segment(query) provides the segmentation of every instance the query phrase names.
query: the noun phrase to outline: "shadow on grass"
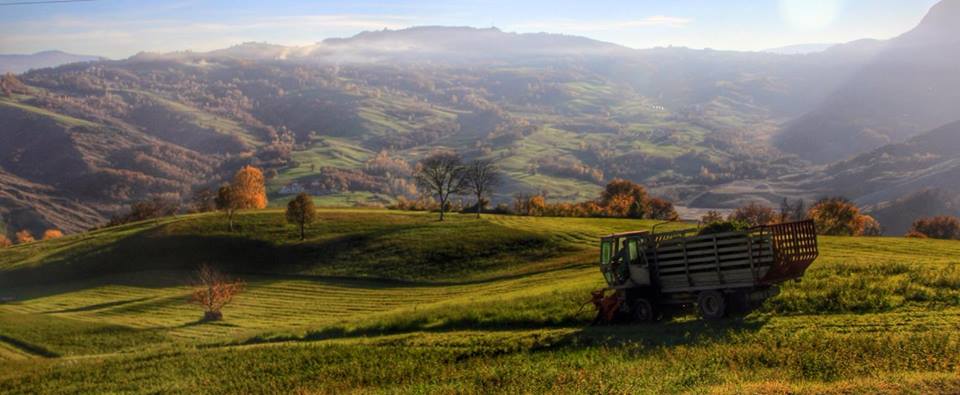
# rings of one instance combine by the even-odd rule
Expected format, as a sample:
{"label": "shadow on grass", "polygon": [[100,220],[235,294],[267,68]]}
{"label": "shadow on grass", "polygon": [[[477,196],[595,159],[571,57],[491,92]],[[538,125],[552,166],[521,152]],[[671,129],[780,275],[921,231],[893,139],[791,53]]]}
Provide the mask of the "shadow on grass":
{"label": "shadow on grass", "polygon": [[154,298],[152,297],[145,297],[141,298],[137,298],[126,300],[117,301],[102,303],[79,307],[46,312],[46,314],[67,313],[72,313],[92,311],[116,307],[133,303],[145,301]]}
{"label": "shadow on grass", "polygon": [[[170,235],[166,225],[131,234],[107,245],[65,250],[50,256],[40,265],[15,268],[0,272],[0,288],[7,288],[16,302],[107,285],[130,285],[148,288],[156,288],[185,285],[199,263],[209,263],[238,275],[252,275],[281,280],[295,279],[332,282],[339,286],[375,289],[476,284],[511,279],[548,271],[508,273],[490,278],[462,281],[445,281],[441,278],[508,268],[515,264],[561,258],[566,251],[549,243],[543,236],[527,232],[516,232],[488,244],[463,241],[456,235],[445,238],[441,247],[428,244],[407,247],[404,241],[436,236],[435,231],[422,224],[405,224],[303,243],[279,243],[252,238],[248,235]],[[346,271],[350,276],[297,275],[311,268],[328,268],[333,272]],[[163,278],[136,277],[145,272],[177,273]],[[91,310],[116,306],[124,302],[107,304],[84,307]],[[495,228],[482,228],[485,233],[504,233]]]}
{"label": "shadow on grass", "polygon": [[585,320],[571,318],[548,322],[537,322],[521,320],[500,320],[493,322],[478,321],[473,319],[463,319],[451,320],[438,324],[431,323],[427,318],[414,320],[400,324],[351,329],[340,327],[335,327],[309,332],[302,336],[257,336],[238,343],[243,345],[284,342],[302,342],[371,337],[416,333],[428,333],[439,334],[463,331],[510,332],[527,330],[570,329],[580,329],[551,344],[555,346],[581,346],[618,345],[629,343],[638,343],[653,347],[693,344],[708,341],[724,340],[735,334],[754,333],[760,330],[767,322],[767,318],[733,318],[716,321],[705,321],[694,319],[687,319],[648,324],[626,325],[586,326]]}

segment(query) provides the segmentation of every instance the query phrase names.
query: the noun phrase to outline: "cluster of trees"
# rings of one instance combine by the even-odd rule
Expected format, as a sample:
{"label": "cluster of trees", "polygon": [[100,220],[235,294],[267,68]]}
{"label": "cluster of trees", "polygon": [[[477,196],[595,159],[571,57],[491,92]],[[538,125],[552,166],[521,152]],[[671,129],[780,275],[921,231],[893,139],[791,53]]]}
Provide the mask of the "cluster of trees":
{"label": "cluster of trees", "polygon": [[575,203],[547,203],[546,197],[542,194],[532,196],[520,195],[515,196],[513,212],[520,215],[539,216],[574,217],[599,217],[674,220],[680,218],[671,201],[659,198],[650,197],[644,187],[628,180],[616,179],[608,183],[598,199]]}
{"label": "cluster of trees", "polygon": [[[882,234],[882,229],[879,223],[869,215],[863,214],[853,202],[843,197],[828,197],[821,199],[807,210],[802,199],[792,204],[788,199],[784,199],[778,211],[770,207],[758,203],[752,202],[738,208],[726,217],[726,221],[742,224],[746,227],[751,227],[812,219],[815,223],[818,233],[824,235],[866,236],[878,236]],[[701,218],[701,222],[708,225],[724,221],[724,217],[719,212],[711,211]]]}
{"label": "cluster of trees", "polygon": [[[27,244],[36,241],[35,237],[29,230],[23,230],[16,232],[13,242],[5,235],[0,233],[0,248],[10,247],[10,246],[14,245],[14,241],[18,244]],[[41,237],[41,240],[48,240],[60,238],[64,236],[63,232],[57,229],[49,229],[44,231]]]}
{"label": "cluster of trees", "polygon": [[[465,165],[462,158],[454,152],[437,152],[425,158],[418,164],[415,174],[418,185],[434,199],[402,200],[393,208],[421,210],[438,210],[442,222],[446,212],[455,208],[450,197],[460,194],[470,194],[475,202],[471,209],[479,216],[489,204],[488,196],[500,183],[501,175],[496,166],[489,160],[477,160]],[[598,199],[579,203],[548,203],[544,194],[515,196],[512,213],[519,215],[538,216],[638,218],[669,220],[677,219],[678,215],[672,203],[663,199],[650,197],[642,186],[627,180],[618,179],[610,182]],[[509,208],[500,205],[496,212],[511,212]]]}
{"label": "cluster of trees", "polygon": [[460,156],[454,152],[441,151],[432,154],[420,161],[415,172],[415,177],[418,185],[437,199],[438,203],[440,221],[444,221],[444,213],[451,208],[450,200],[452,196],[460,194],[469,194],[476,198],[476,214],[479,218],[487,202],[486,198],[500,182],[501,175],[498,169],[490,160],[478,160],[465,164]]}
{"label": "cluster of trees", "polygon": [[938,217],[925,218],[919,219],[913,223],[911,228],[907,235],[908,237],[921,238],[927,238],[949,240],[960,240],[960,218],[952,216],[936,216]]}

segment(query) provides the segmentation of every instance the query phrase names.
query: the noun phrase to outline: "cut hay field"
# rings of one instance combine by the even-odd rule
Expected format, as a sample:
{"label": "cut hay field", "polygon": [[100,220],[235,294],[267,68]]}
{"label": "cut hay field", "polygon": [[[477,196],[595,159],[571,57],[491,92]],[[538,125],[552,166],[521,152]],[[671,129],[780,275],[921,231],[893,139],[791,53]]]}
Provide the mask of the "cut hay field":
{"label": "cut hay field", "polygon": [[[452,215],[449,222],[438,223],[431,214],[379,210],[325,209],[302,243],[279,209],[240,214],[238,232],[227,232],[224,218],[217,214],[192,215],[139,223],[0,250],[0,330],[0,393],[625,393],[960,393],[960,242],[890,238],[820,238],[822,254],[801,282],[784,284],[783,292],[746,318],[709,322],[682,315],[654,325],[590,327],[592,312],[582,306],[591,291],[603,285],[595,265],[597,237],[607,233],[651,228],[655,222],[631,220]],[[225,309],[223,322],[204,323],[201,310],[187,303],[191,271],[200,263],[216,264],[247,281],[247,290]],[[657,229],[685,227],[674,223]]]}

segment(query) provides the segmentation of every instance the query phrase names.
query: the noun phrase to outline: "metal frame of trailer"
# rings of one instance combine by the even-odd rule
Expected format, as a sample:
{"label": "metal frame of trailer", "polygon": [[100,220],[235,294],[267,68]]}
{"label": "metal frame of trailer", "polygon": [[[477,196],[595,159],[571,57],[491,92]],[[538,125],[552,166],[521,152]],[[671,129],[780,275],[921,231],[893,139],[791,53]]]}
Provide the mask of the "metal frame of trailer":
{"label": "metal frame of trailer", "polygon": [[[624,311],[637,310],[636,303],[647,303],[651,312],[658,306],[669,305],[698,304],[717,303],[722,311],[704,315],[707,319],[726,315],[727,305],[737,308],[729,310],[748,310],[778,292],[777,284],[800,278],[818,255],[816,232],[812,221],[797,222],[756,227],[746,231],[699,235],[697,229],[655,234],[648,232],[632,232],[611,235],[601,238],[601,269],[616,298],[621,298],[616,307]],[[643,320],[647,317],[636,317]]]}

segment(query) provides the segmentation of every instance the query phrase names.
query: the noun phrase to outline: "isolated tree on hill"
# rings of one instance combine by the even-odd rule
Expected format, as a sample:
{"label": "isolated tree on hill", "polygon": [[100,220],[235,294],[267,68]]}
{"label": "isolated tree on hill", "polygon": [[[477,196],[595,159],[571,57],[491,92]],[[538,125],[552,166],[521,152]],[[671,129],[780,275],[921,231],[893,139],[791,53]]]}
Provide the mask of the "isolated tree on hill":
{"label": "isolated tree on hill", "polygon": [[317,216],[316,209],[312,199],[307,193],[301,193],[288,203],[286,213],[286,219],[288,223],[294,224],[299,226],[300,234],[300,241],[305,240],[305,227],[316,220]]}
{"label": "isolated tree on hill", "polygon": [[[873,218],[862,214],[859,209],[854,203],[847,199],[842,197],[831,197],[820,199],[808,212],[809,218],[813,219],[816,225],[817,233],[825,235],[837,235],[858,236],[863,235],[868,225],[872,225],[871,222],[876,222]],[[875,226],[879,227],[879,223]]]}
{"label": "isolated tree on hill", "polygon": [[267,207],[267,198],[264,177],[262,173],[258,168],[251,166],[244,166],[235,174],[230,186],[233,191],[234,198],[238,200],[238,205],[243,209],[261,209]]}
{"label": "isolated tree on hill", "polygon": [[486,204],[485,196],[491,193],[493,189],[499,185],[501,176],[497,167],[490,160],[476,160],[466,166],[464,177],[466,188],[477,198],[476,211],[477,218],[480,218],[483,208]]}
{"label": "isolated tree on hill", "polygon": [[240,293],[244,289],[245,285],[241,280],[230,278],[221,272],[211,266],[204,264],[197,270],[196,277],[193,282],[193,291],[191,297],[191,301],[201,307],[204,311],[204,321],[218,321],[223,318],[222,309],[232,301],[236,295]]}
{"label": "isolated tree on hill", "polygon": [[6,235],[0,234],[0,248],[4,248],[12,246],[13,243],[11,241]]}
{"label": "isolated tree on hill", "polygon": [[771,208],[755,202],[751,202],[737,209],[727,218],[731,221],[741,221],[746,223],[753,227],[758,226],[771,224],[777,222],[779,215]]}
{"label": "isolated tree on hill", "polygon": [[49,229],[44,232],[42,236],[42,240],[47,240],[56,239],[60,238],[64,236],[62,232],[63,231],[61,231],[57,229]]}
{"label": "isolated tree on hill", "polygon": [[17,232],[15,236],[18,244],[24,244],[34,242],[35,240],[34,236],[27,230],[22,230]]}
{"label": "isolated tree on hill", "polygon": [[960,240],[960,218],[949,216],[940,216],[936,217],[919,219],[913,223],[908,236],[919,237],[948,240]]}
{"label": "isolated tree on hill", "polygon": [[229,185],[223,186],[218,190],[215,202],[218,209],[225,212],[228,218],[228,229],[233,232],[233,219],[236,212],[240,210],[249,209],[261,209],[266,207],[267,203],[266,192],[263,175],[259,169],[251,166],[245,166],[237,172]]}
{"label": "isolated tree on hill", "polygon": [[444,214],[447,208],[450,195],[462,192],[465,186],[464,178],[465,168],[459,155],[452,152],[437,152],[427,157],[420,162],[416,172],[416,179],[419,186],[430,193],[436,196],[440,204],[440,213],[439,220],[444,222]]}

